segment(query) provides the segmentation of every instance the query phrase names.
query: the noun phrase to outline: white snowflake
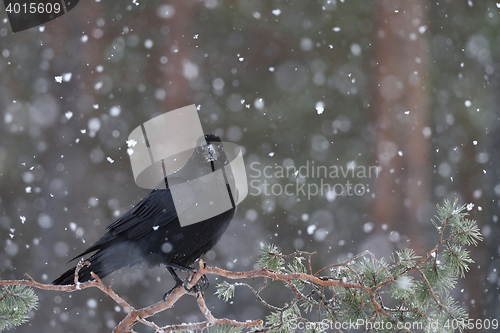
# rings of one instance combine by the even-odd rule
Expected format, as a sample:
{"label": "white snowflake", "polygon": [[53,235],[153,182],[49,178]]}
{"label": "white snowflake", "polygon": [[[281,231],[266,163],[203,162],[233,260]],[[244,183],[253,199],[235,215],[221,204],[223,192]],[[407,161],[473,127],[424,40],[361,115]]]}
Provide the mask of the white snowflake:
{"label": "white snowflake", "polygon": [[137,141],[133,139],[129,139],[131,140],[127,140],[126,143],[128,147],[134,147],[137,143]]}

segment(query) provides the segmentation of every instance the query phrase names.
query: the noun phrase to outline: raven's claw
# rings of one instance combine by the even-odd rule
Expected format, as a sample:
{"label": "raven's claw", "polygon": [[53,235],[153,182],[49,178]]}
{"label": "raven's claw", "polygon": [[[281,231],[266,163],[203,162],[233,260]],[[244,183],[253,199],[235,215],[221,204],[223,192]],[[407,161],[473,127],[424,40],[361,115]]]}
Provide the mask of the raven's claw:
{"label": "raven's claw", "polygon": [[187,283],[184,283],[183,286],[185,290],[189,293],[194,292],[197,294],[199,294],[201,290],[200,286],[197,284],[190,288],[187,287]]}
{"label": "raven's claw", "polygon": [[[164,302],[166,299],[174,289],[182,285],[187,292],[189,293],[193,292],[197,294],[197,297],[205,290],[209,288],[209,278],[205,275],[201,276],[196,284],[190,288],[186,287],[191,279],[192,275],[188,276],[185,280],[180,279],[173,269],[174,267],[180,270],[187,271],[192,273],[196,270],[190,267],[184,267],[175,265],[171,265],[166,267],[176,282],[173,288],[164,294],[163,298]],[[204,263],[204,268],[206,268],[206,263]]]}
{"label": "raven's claw", "polygon": [[210,285],[208,277],[205,275],[203,275],[200,279],[201,282],[203,283],[202,288],[203,289],[205,290],[208,289],[209,285]]}
{"label": "raven's claw", "polygon": [[166,301],[167,297],[172,293],[172,291],[181,285],[183,285],[183,281],[179,279],[173,287],[163,295],[163,301]]}
{"label": "raven's claw", "polygon": [[187,288],[188,280],[189,282],[190,278],[189,276],[183,283],[184,289],[188,292],[194,292],[199,296],[200,293],[204,290],[208,289],[209,283],[209,281],[206,275],[203,275],[195,285],[190,288]]}

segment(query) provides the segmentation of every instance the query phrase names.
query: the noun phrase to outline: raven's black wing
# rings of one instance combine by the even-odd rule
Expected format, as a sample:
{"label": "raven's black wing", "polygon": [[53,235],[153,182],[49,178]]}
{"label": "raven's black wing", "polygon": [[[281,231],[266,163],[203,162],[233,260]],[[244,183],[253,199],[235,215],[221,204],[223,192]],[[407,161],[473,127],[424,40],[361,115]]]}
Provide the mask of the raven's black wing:
{"label": "raven's black wing", "polygon": [[[176,211],[171,194],[169,189],[154,189],[134,207],[108,226],[107,225],[108,232],[95,243],[72,260],[79,258],[87,254],[97,251],[87,260],[92,264],[82,268],[79,273],[80,282],[92,280],[91,271],[102,278],[114,271],[126,266],[132,266],[144,261],[144,257],[136,243],[139,240],[148,242],[145,236],[153,234],[150,232],[166,226],[168,228],[173,224],[175,230],[175,224],[179,224]],[[75,266],[64,273],[58,278],[53,281],[54,284],[61,285],[73,284],[75,272]]]}
{"label": "raven's black wing", "polygon": [[97,250],[102,249],[112,242],[119,239],[128,240],[133,240],[141,238],[147,233],[177,221],[177,214],[170,190],[168,189],[154,189],[135,206],[116,220],[107,226],[108,232],[95,243],[83,252],[71,260],[73,260]]}

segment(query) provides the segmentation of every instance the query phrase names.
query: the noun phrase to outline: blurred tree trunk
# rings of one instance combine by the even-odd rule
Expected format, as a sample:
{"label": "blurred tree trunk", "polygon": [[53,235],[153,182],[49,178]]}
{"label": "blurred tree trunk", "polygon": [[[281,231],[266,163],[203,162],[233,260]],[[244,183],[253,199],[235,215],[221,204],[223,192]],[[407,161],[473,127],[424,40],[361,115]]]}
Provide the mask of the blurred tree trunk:
{"label": "blurred tree trunk", "polygon": [[[184,75],[184,68],[187,60],[194,63],[191,56],[193,52],[195,40],[193,38],[193,23],[199,12],[199,3],[192,1],[180,1],[173,3],[173,15],[169,18],[165,19],[158,16],[157,12],[157,7],[152,6],[147,15],[149,22],[153,21],[151,25],[159,28],[160,34],[166,37],[162,40],[156,41],[147,68],[147,80],[151,83],[157,83],[158,89],[163,89],[164,93],[160,91],[159,96],[164,95],[163,97],[156,96],[158,103],[158,109],[156,113],[162,113],[193,104],[193,94],[189,85],[189,81]],[[160,62],[161,57],[167,57],[168,61],[165,65]]]}
{"label": "blurred tree trunk", "polygon": [[373,106],[376,135],[375,145],[377,163],[384,168],[375,184],[374,191],[376,195],[372,203],[372,216],[376,224],[387,224],[390,230],[396,230],[410,238],[411,243],[401,245],[413,247],[418,253],[425,251],[422,247],[423,230],[419,230],[420,223],[428,223],[426,213],[427,201],[430,194],[430,148],[428,122],[429,110],[428,93],[426,89],[427,71],[427,40],[425,32],[427,21],[426,17],[427,5],[426,0],[409,0],[405,1],[379,0],[375,33],[374,91]]}
{"label": "blurred tree trunk", "polygon": [[[489,262],[495,254],[489,253],[487,249],[488,245],[486,239],[485,243],[469,247],[471,257],[475,262],[469,266],[470,269],[465,276],[466,292],[463,294],[468,301],[465,308],[468,312],[469,318],[478,319],[495,318],[495,315],[491,316],[484,308],[488,306],[484,303],[484,298],[490,295],[484,292],[488,288],[486,283],[488,279],[484,271],[479,268],[484,267],[488,267]],[[481,166],[475,163],[471,163],[470,159],[465,159],[460,168],[461,172],[457,174],[457,182],[460,186],[459,193],[463,193],[465,202],[468,203],[478,202],[477,198],[472,194],[481,186]],[[469,212],[471,218],[477,221],[480,228],[486,222],[483,217],[493,215],[487,214],[478,214],[478,211],[475,209]],[[464,146],[464,156],[474,157],[477,153],[476,147],[469,141]],[[473,126],[468,129],[469,138],[478,138],[482,136]],[[468,330],[468,332],[481,332],[482,330],[476,328]]]}

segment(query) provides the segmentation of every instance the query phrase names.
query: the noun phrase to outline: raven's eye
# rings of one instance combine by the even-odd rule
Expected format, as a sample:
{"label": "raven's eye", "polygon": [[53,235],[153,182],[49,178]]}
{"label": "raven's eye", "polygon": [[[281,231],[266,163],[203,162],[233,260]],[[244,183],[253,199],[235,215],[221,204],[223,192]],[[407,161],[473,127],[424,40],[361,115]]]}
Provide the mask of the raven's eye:
{"label": "raven's eye", "polygon": [[213,152],[213,147],[214,146],[210,145],[208,147],[209,156],[213,159],[213,155],[214,151]]}
{"label": "raven's eye", "polygon": [[206,162],[212,162],[216,160],[217,160],[217,153],[213,145],[211,144],[209,144],[206,149],[207,154],[206,154],[205,158]]}

